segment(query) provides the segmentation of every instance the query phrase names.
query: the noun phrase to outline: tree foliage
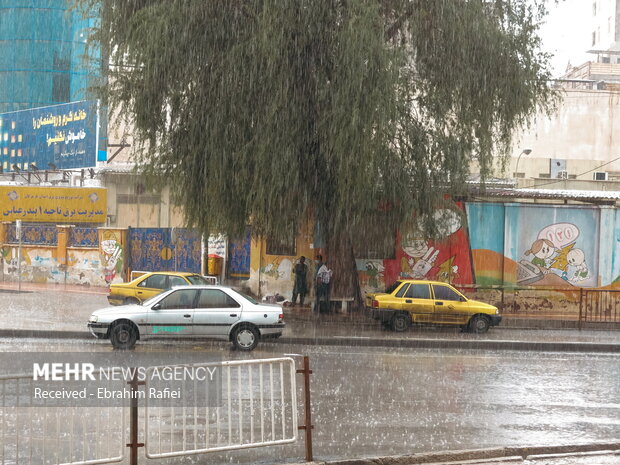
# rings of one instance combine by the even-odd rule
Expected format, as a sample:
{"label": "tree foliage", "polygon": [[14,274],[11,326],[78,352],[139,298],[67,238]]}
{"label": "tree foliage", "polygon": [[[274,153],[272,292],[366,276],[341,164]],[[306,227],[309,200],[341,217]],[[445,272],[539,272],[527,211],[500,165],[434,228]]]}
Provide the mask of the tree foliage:
{"label": "tree foliage", "polygon": [[423,227],[429,236],[437,231],[431,212],[444,201],[445,195],[462,193],[471,161],[478,163],[482,176],[488,175],[494,155],[507,154],[513,131],[525,123],[538,107],[547,107],[554,93],[548,86],[548,56],[538,51],[537,27],[545,5],[525,0],[81,0],[101,9],[101,26],[95,38],[110,58],[108,85],[102,89],[111,108],[132,121],[139,150],[136,155],[141,168],[151,178],[168,182],[178,203],[183,206],[190,224],[203,230],[239,234],[250,219],[254,235],[284,238],[310,217],[319,221],[323,237],[335,237],[351,231],[370,238],[399,228],[414,215],[427,219]]}

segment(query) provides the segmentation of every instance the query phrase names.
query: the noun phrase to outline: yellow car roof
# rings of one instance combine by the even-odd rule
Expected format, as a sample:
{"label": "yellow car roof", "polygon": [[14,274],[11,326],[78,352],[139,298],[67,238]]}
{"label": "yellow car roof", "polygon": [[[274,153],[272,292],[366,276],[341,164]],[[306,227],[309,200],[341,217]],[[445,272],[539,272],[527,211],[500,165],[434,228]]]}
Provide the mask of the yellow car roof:
{"label": "yellow car roof", "polygon": [[184,272],[177,272],[161,271],[158,271],[154,272],[145,272],[144,275],[140,275],[142,276],[154,274],[158,274],[174,276],[188,276],[199,275],[198,273]]}
{"label": "yellow car roof", "polygon": [[444,285],[455,286],[452,284],[439,281],[422,280],[408,279],[401,279],[397,280],[406,283],[428,284],[440,284]]}

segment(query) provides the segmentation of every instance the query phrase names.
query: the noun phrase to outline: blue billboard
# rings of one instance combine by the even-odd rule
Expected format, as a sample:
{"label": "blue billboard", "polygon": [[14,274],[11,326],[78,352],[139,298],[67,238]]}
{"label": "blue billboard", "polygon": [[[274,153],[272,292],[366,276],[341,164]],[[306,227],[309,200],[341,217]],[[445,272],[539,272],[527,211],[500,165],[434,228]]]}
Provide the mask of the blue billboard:
{"label": "blue billboard", "polygon": [[56,169],[70,169],[96,166],[98,134],[97,101],[81,101],[70,103],[0,114],[0,165],[5,172],[30,170],[34,164],[39,170]]}

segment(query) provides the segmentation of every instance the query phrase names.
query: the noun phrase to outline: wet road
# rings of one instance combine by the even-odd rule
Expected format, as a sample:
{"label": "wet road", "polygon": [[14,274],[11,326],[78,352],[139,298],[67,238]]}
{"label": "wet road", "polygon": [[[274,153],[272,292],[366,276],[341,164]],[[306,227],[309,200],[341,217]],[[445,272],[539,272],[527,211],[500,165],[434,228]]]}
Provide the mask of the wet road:
{"label": "wet road", "polygon": [[[459,328],[447,326],[417,326],[404,333],[396,333],[382,329],[380,324],[362,316],[350,321],[330,321],[328,316],[323,316],[317,319],[310,319],[308,314],[298,310],[283,309],[287,326],[283,336],[314,338],[326,337],[341,338],[379,338],[383,340],[409,338],[427,339],[478,340],[524,341],[533,342],[575,342],[620,344],[620,331],[539,330],[507,328],[501,325],[485,334],[462,333]],[[0,330],[20,329],[18,330],[68,331],[82,333],[84,338],[90,338],[86,326],[89,317],[94,310],[107,307],[106,295],[69,292],[44,291],[17,293],[0,290]]]}
{"label": "wet road", "polygon": [[[313,371],[312,384],[315,456],[320,459],[406,454],[420,452],[506,446],[576,444],[604,441],[617,441],[620,437],[620,357],[616,354],[578,354],[515,352],[414,350],[353,347],[329,348],[264,344],[251,354],[232,352],[226,344],[144,343],[136,347],[138,351],[222,351],[225,359],[265,358],[294,353],[310,355]],[[295,445],[170,461],[166,463],[231,463],[296,461],[303,457],[302,443]],[[108,342],[75,343],[17,339],[0,341],[0,351],[111,351]]]}

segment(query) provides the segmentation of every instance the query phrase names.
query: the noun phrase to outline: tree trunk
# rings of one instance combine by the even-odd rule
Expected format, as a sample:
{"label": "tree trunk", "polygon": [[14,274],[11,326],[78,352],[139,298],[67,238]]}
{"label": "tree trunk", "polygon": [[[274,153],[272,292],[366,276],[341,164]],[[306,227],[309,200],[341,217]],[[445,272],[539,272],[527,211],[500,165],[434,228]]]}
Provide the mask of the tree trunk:
{"label": "tree trunk", "polygon": [[327,258],[330,269],[333,271],[333,281],[331,291],[331,298],[353,298],[353,303],[349,306],[353,309],[360,309],[363,303],[354,253],[351,240],[348,233],[344,233],[327,241]]}

